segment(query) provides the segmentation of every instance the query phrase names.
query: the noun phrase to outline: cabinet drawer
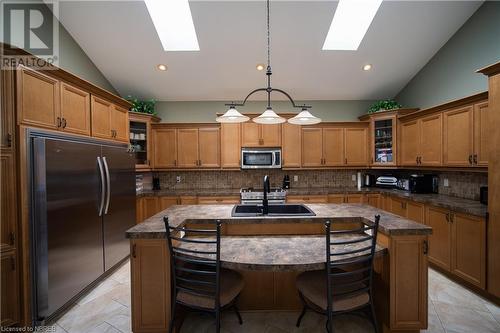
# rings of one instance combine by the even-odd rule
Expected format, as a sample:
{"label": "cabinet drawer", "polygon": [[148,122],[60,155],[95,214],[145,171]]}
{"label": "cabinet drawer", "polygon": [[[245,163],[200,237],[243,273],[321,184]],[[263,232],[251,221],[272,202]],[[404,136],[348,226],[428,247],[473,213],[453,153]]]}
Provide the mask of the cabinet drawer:
{"label": "cabinet drawer", "polygon": [[240,202],[240,197],[238,196],[213,196],[215,197],[210,196],[206,196],[206,197],[202,196],[198,197],[198,204],[239,204]]}
{"label": "cabinet drawer", "polygon": [[289,195],[291,196],[287,196],[287,202],[290,203],[328,203],[328,196],[326,195],[309,195],[305,196],[295,195]]}

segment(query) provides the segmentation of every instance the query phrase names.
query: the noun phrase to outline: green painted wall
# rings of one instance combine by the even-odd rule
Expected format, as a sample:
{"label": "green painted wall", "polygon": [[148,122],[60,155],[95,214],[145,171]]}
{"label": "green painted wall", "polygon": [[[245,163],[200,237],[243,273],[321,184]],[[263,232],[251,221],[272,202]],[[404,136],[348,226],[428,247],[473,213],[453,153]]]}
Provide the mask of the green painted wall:
{"label": "green painted wall", "polygon": [[[223,113],[228,109],[223,105],[227,102],[221,101],[196,101],[194,102],[157,102],[156,107],[157,115],[162,118],[162,122],[176,123],[187,122],[215,122],[216,113]],[[367,112],[368,108],[375,101],[312,101],[302,102],[296,102],[300,104],[307,103],[313,106],[311,111],[314,115],[321,118],[325,121],[356,121],[357,117]],[[243,107],[237,109],[242,113],[262,113],[265,109],[266,105],[266,101],[250,101]],[[296,113],[301,111],[297,109],[293,110],[290,103],[286,101],[273,101],[272,104],[274,110],[278,113]]]}
{"label": "green painted wall", "polygon": [[455,34],[402,90],[395,98],[404,106],[425,108],[488,90],[487,79],[484,75],[475,73],[477,69],[500,61],[500,1],[486,1]]}
{"label": "green painted wall", "polygon": [[80,77],[92,83],[117,95],[119,95],[115,89],[81,48],[78,44],[61,24],[59,24],[59,48],[60,46],[59,55],[59,67]]}

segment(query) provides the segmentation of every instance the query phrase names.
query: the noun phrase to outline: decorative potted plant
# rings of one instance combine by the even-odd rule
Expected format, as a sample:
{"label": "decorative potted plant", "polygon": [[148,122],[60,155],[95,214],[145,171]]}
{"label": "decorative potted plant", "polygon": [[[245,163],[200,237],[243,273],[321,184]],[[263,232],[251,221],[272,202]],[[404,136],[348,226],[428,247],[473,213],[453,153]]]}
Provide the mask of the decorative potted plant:
{"label": "decorative potted plant", "polygon": [[368,112],[369,114],[382,111],[392,110],[401,108],[402,106],[394,100],[392,99],[389,99],[385,100],[381,100],[375,103],[369,108]]}
{"label": "decorative potted plant", "polygon": [[128,95],[127,100],[132,103],[132,105],[129,111],[141,113],[152,114],[152,115],[156,114],[155,107],[156,100],[152,99],[150,100],[139,100],[136,98],[131,98],[133,97]]}

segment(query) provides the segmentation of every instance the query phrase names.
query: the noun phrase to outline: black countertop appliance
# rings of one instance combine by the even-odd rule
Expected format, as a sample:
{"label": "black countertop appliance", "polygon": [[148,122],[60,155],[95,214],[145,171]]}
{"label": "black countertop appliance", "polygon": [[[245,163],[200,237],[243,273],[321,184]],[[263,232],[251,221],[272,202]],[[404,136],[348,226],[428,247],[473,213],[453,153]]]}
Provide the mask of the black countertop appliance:
{"label": "black countertop appliance", "polygon": [[411,193],[437,193],[438,187],[436,186],[437,182],[437,176],[429,174],[412,174],[409,178],[409,189]]}
{"label": "black countertop appliance", "polygon": [[290,189],[290,179],[289,175],[285,175],[283,179],[282,188],[285,189]]}

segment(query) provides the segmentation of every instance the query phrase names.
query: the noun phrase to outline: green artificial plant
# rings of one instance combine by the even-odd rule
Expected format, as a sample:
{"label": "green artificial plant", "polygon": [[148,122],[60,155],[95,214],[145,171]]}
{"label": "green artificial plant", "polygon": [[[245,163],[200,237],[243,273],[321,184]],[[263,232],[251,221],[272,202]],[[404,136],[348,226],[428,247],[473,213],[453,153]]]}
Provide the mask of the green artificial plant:
{"label": "green artificial plant", "polygon": [[133,98],[130,96],[128,96],[127,99],[132,105],[130,109],[130,111],[134,112],[150,114],[156,114],[155,107],[156,100],[152,99],[150,100],[138,100],[137,98]]}
{"label": "green artificial plant", "polygon": [[368,112],[369,114],[381,111],[397,109],[403,107],[393,99],[388,99],[386,100],[381,100],[375,103],[369,108]]}

